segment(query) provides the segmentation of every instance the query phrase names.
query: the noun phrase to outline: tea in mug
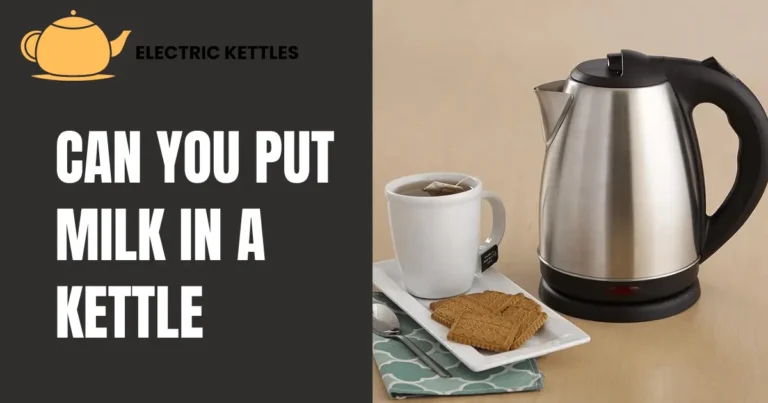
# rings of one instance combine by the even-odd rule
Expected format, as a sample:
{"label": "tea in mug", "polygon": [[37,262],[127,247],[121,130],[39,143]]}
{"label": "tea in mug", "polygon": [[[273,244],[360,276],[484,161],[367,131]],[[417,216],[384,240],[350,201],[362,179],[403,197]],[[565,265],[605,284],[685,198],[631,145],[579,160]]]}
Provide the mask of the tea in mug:
{"label": "tea in mug", "polygon": [[450,195],[460,193],[471,190],[471,186],[460,183],[454,184],[450,181],[446,180],[430,180],[428,181],[420,181],[407,184],[395,189],[395,193],[406,196],[417,197],[436,197]]}

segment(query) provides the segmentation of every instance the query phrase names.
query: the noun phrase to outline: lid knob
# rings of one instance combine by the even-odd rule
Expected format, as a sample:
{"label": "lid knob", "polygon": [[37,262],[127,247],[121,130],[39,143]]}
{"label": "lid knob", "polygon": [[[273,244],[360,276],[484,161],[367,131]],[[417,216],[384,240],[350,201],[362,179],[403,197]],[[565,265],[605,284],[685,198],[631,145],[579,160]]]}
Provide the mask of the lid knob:
{"label": "lid knob", "polygon": [[623,69],[623,58],[621,53],[611,53],[607,55],[608,70],[614,73],[620,75]]}
{"label": "lid knob", "polygon": [[76,10],[71,10],[70,14],[74,16],[75,14],[76,16]]}
{"label": "lid knob", "polygon": [[607,88],[641,88],[660,84],[667,81],[665,70],[659,68],[652,58],[642,53],[622,48],[621,52],[609,53],[602,58],[584,61],[571,71],[571,79],[580,83],[593,86]]}

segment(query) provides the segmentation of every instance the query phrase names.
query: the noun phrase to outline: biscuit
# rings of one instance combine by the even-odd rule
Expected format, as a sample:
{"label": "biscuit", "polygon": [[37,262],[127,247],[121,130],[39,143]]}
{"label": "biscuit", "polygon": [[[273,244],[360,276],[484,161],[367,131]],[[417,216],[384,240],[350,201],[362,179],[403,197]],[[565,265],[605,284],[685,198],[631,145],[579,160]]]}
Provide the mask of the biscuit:
{"label": "biscuit", "polygon": [[452,299],[449,299],[451,298],[442,300],[435,301],[430,303],[429,307],[430,311],[434,311],[442,304]]}
{"label": "biscuit", "polygon": [[509,351],[514,343],[516,336],[519,332],[519,326],[506,320],[500,315],[481,314],[470,312],[464,312],[457,319],[451,327],[447,336],[448,340],[495,352],[504,352]]}
{"label": "biscuit", "polygon": [[494,312],[486,307],[468,298],[453,298],[455,299],[448,300],[438,306],[431,315],[432,319],[442,324],[447,327],[451,327],[455,320],[465,312],[469,312],[481,314],[490,314]]}
{"label": "biscuit", "polygon": [[518,331],[516,335],[511,348],[516,349],[520,347],[528,341],[543,325],[546,321],[548,316],[545,312],[541,312],[534,310],[512,306],[508,308],[502,313],[502,317],[506,320],[518,326]]}
{"label": "biscuit", "polygon": [[512,295],[501,292],[488,290],[483,292],[469,295],[467,297],[492,310],[498,313],[500,313],[513,302],[514,296]]}
{"label": "biscuit", "polygon": [[534,310],[541,312],[541,306],[534,300],[527,297],[523,293],[519,293],[514,295],[513,294],[513,298],[511,302],[508,306],[512,306],[525,309]]}
{"label": "biscuit", "polygon": [[431,302],[429,306],[429,310],[433,311],[437,310],[440,306],[450,301],[467,298],[475,294],[463,294],[461,295],[455,296],[453,297],[440,300]]}

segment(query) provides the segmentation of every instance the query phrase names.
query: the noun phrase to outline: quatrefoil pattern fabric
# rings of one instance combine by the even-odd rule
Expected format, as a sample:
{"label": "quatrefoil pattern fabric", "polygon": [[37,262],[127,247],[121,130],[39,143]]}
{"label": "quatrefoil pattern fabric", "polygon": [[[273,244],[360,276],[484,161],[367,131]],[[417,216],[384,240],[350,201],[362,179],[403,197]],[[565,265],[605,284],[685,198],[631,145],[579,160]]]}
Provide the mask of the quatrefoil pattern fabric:
{"label": "quatrefoil pattern fabric", "polygon": [[543,388],[543,377],[534,358],[521,362],[480,372],[472,372],[414,321],[381,293],[374,291],[372,301],[384,303],[394,309],[400,320],[402,333],[408,337],[450,372],[453,378],[441,378],[419,360],[409,349],[397,340],[385,338],[372,334],[374,359],[377,365],[384,384],[390,397],[395,398],[403,398],[423,396],[454,395],[472,395],[535,391]]}

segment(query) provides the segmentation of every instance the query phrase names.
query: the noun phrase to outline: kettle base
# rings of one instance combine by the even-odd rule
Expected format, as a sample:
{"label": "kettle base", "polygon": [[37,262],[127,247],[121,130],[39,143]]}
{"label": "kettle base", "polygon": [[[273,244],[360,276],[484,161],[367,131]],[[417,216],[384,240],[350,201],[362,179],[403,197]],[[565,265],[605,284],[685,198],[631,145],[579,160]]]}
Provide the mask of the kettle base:
{"label": "kettle base", "polygon": [[646,302],[622,303],[606,303],[586,301],[581,299],[574,299],[553,289],[545,280],[541,279],[539,287],[539,297],[542,302],[554,310],[566,315],[582,319],[601,322],[622,323],[643,322],[661,319],[676,315],[693,306],[699,299],[701,292],[698,279],[685,289],[671,296],[658,300]]}

